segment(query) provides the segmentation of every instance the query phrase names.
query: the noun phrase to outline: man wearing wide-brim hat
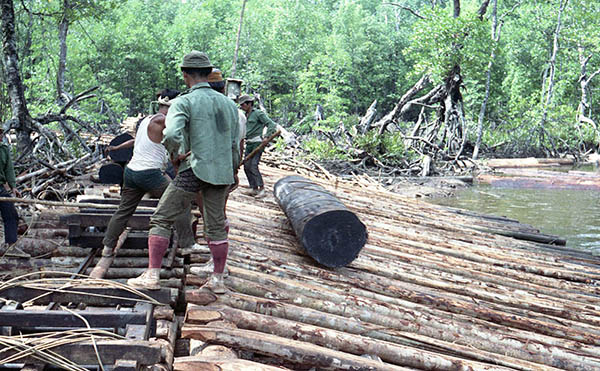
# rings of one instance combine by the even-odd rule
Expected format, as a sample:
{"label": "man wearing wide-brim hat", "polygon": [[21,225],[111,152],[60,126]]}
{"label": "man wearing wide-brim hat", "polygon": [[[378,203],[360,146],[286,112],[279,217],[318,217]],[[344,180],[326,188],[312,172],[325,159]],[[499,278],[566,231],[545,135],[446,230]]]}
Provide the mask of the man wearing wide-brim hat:
{"label": "man wearing wide-brim hat", "polygon": [[[238,100],[239,106],[246,114],[246,139],[245,156],[247,156],[260,146],[263,141],[263,133],[265,126],[267,129],[266,137],[268,137],[276,132],[276,124],[268,117],[266,113],[261,110],[254,108],[254,98],[248,95],[241,95]],[[250,189],[246,194],[258,198],[265,196],[264,185],[263,179],[258,167],[263,150],[261,150],[244,163],[244,171],[247,177]]]}
{"label": "man wearing wide-brim hat", "polygon": [[237,139],[238,131],[238,115],[236,106],[229,98],[211,88],[208,82],[208,77],[214,67],[205,52],[193,51],[185,55],[180,67],[188,90],[172,102],[166,121],[163,142],[179,170],[175,178],[167,188],[150,220],[150,228],[148,241],[149,257],[149,268],[141,277],[129,280],[128,284],[138,287],[157,288],[161,264],[171,236],[171,227],[179,214],[189,207],[200,191],[203,196],[204,231],[214,263],[213,274],[204,287],[218,294],[227,292],[222,279],[228,252],[228,233],[225,227],[224,208],[226,196],[230,185],[234,183],[234,170],[238,167],[240,159]]}

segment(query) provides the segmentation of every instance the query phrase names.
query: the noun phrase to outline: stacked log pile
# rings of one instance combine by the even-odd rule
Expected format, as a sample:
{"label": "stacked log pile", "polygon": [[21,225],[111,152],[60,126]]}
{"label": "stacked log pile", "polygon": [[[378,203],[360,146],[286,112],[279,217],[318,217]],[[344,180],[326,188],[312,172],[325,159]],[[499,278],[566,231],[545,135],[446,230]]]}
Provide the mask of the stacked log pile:
{"label": "stacked log pile", "polygon": [[[520,239],[517,232],[533,236],[537,234],[535,228],[501,218],[477,216],[399,196],[359,178],[352,182],[341,182],[326,174],[325,179],[312,179],[331,192],[359,217],[369,232],[368,241],[356,260],[346,267],[332,269],[321,266],[308,256],[300,246],[290,224],[272,196],[259,200],[234,192],[228,204],[228,217],[231,222],[228,294],[218,296],[199,288],[207,278],[187,274],[186,279],[188,308],[181,336],[203,344],[224,346],[233,351],[223,358],[214,354],[175,358],[175,369],[188,370],[195,364],[233,369],[232,365],[252,362],[253,369],[268,369],[274,365],[298,369],[352,369],[503,370],[600,369],[600,289],[596,285],[600,277],[600,262],[589,254],[571,251],[563,247]],[[263,167],[267,189],[273,189],[274,182],[291,173],[283,170]],[[203,262],[208,256],[192,255],[191,264]]]}
{"label": "stacked log pile", "polygon": [[[544,240],[535,228],[506,218],[476,215],[393,194],[367,177],[356,176],[345,182],[318,168],[295,166],[295,171],[319,184],[334,195],[365,224],[370,236],[356,259],[346,267],[333,269],[319,265],[301,248],[291,224],[272,196],[258,200],[234,191],[228,204],[231,244],[227,285],[231,292],[218,296],[198,289],[207,278],[188,274],[190,265],[206,262],[208,255],[171,250],[165,260],[161,285],[173,289],[173,298],[185,286],[188,303],[184,322],[176,306],[156,318],[156,334],[150,341],[162,344],[161,364],[179,370],[216,369],[322,369],[549,370],[554,369],[587,370],[600,368],[599,264],[596,257],[552,244],[554,237]],[[35,259],[2,258],[5,276],[43,270],[89,273],[99,259],[90,248],[69,246],[66,225],[62,225],[59,216],[79,210],[59,208],[54,212],[37,204],[35,218],[28,218],[29,230],[18,244]],[[121,248],[103,277],[120,284],[142,272],[148,261],[145,248]],[[272,190],[275,182],[292,172],[262,166],[267,189]],[[110,303],[100,301],[90,306],[105,307]]]}

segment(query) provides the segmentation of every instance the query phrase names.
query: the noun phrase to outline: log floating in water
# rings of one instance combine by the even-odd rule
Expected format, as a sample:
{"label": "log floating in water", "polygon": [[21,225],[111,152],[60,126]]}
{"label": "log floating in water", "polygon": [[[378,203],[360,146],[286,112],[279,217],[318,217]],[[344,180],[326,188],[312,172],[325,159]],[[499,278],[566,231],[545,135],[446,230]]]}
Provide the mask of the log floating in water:
{"label": "log floating in water", "polygon": [[482,174],[477,177],[478,182],[489,184],[496,187],[511,188],[546,189],[560,189],[583,190],[600,190],[600,177],[582,176],[560,176],[558,173],[556,177],[551,178],[547,177],[527,176],[501,176],[489,174]]}
{"label": "log floating in water", "polygon": [[288,176],[278,181],[274,187],[275,197],[290,221],[297,236],[307,253],[319,263],[328,267],[340,267],[351,263],[358,255],[367,240],[367,231],[365,226],[353,212],[349,211],[343,203],[322,187],[299,176]]}
{"label": "log floating in water", "polygon": [[488,233],[497,234],[518,239],[542,243],[546,244],[555,245],[566,246],[566,240],[558,236],[545,234],[541,233],[531,233],[516,231],[486,228],[474,227],[470,227],[476,230]]}
{"label": "log floating in water", "polygon": [[486,165],[493,168],[515,168],[538,167],[548,167],[566,165],[573,165],[576,161],[572,158],[559,158],[555,159],[547,158],[534,158],[533,157],[529,158],[491,159],[482,162]]}

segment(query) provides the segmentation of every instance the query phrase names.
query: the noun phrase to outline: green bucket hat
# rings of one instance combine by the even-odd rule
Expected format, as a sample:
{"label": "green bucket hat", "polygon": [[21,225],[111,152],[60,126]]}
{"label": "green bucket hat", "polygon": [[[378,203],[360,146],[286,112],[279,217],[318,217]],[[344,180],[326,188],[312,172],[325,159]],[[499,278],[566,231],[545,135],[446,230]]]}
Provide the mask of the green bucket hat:
{"label": "green bucket hat", "polygon": [[240,104],[240,105],[247,102],[253,102],[254,100],[254,98],[248,95],[243,95],[238,98],[238,104]]}
{"label": "green bucket hat", "polygon": [[214,67],[211,63],[208,57],[205,53],[193,50],[189,53],[185,55],[183,59],[183,63],[181,64],[180,68],[212,68]]}

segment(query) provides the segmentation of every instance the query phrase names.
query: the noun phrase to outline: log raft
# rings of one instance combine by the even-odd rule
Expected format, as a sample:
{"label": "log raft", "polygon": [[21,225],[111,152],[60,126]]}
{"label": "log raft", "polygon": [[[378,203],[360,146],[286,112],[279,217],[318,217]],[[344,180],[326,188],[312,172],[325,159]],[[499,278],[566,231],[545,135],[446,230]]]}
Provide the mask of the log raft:
{"label": "log raft", "polygon": [[[297,240],[295,228],[272,195],[259,200],[234,191],[230,196],[227,213],[230,222],[227,294],[218,296],[200,289],[207,277],[190,275],[189,266],[206,262],[209,254],[179,250],[168,251],[161,274],[162,290],[151,294],[171,312],[159,315],[154,308],[154,330],[143,344],[158,357],[155,345],[162,343],[159,363],[169,369],[183,370],[208,369],[388,369],[459,370],[600,370],[600,268],[598,258],[581,251],[515,237],[540,234],[535,228],[509,219],[463,212],[395,194],[363,176],[339,181],[330,174],[320,174],[298,165],[292,170],[262,166],[266,189],[273,189],[276,181],[296,173],[330,193],[369,230],[369,237],[356,258],[344,266],[332,269],[315,261]],[[30,222],[30,232],[18,245],[35,257],[29,260],[13,258],[2,260],[5,272],[52,270],[89,272],[102,259],[89,257],[96,239],[80,246],[69,246],[67,219],[58,216],[84,210],[71,205],[44,205],[59,210],[53,218],[41,215]],[[81,301],[73,291],[85,291],[89,313],[79,312],[92,326],[111,320],[116,326],[128,321],[130,336],[145,335],[138,323],[149,322],[128,308],[107,286],[93,289],[60,291],[39,299],[40,305]],[[140,274],[148,263],[146,246],[131,243],[137,236],[131,232],[103,277],[116,285]],[[42,294],[9,287],[1,294],[11,299],[28,300]],[[66,304],[46,318],[59,318],[63,324],[83,322],[65,309]],[[136,366],[122,356],[110,365],[133,370],[145,361],[141,356]],[[44,311],[22,315],[33,327],[44,322]],[[6,321],[11,324],[17,312],[6,307]],[[148,213],[139,212],[143,222],[136,227],[147,228]],[[91,220],[100,221],[111,215],[99,211]],[[99,352],[119,356],[118,349],[105,348]],[[83,344],[79,349],[94,355]],[[242,187],[247,183],[240,172]],[[92,266],[81,268],[90,259]],[[94,313],[92,306],[104,309]],[[272,161],[266,153],[265,163]],[[197,242],[204,242],[200,233]]]}
{"label": "log raft", "polygon": [[[332,367],[313,358],[313,348],[301,346],[308,343],[330,349],[360,356],[372,356],[389,369],[396,367],[431,370],[586,370],[600,368],[600,289],[594,284],[600,280],[599,260],[587,253],[549,244],[557,236],[544,237],[536,228],[510,219],[463,212],[394,194],[363,178],[351,182],[333,181],[330,174],[315,179],[314,172],[296,166],[295,171],[332,194],[367,227],[369,236],[357,257],[344,267],[332,269],[316,263],[296,237],[298,231],[288,211],[282,212],[275,182],[289,175],[289,171],[264,166],[262,170],[267,188],[273,187],[276,194],[258,201],[237,193],[232,194],[228,206],[228,216],[231,224],[228,286],[231,292],[218,296],[199,289],[207,277],[186,275],[188,309],[181,336],[260,354],[273,366],[273,358],[288,366],[301,359],[303,367]],[[235,329],[220,330],[215,323],[224,320],[233,323]],[[245,340],[249,333],[251,338],[265,338],[266,347]],[[349,358],[337,369],[356,367],[356,359]],[[192,265],[205,260],[192,257]],[[297,342],[292,348],[290,338]]]}

